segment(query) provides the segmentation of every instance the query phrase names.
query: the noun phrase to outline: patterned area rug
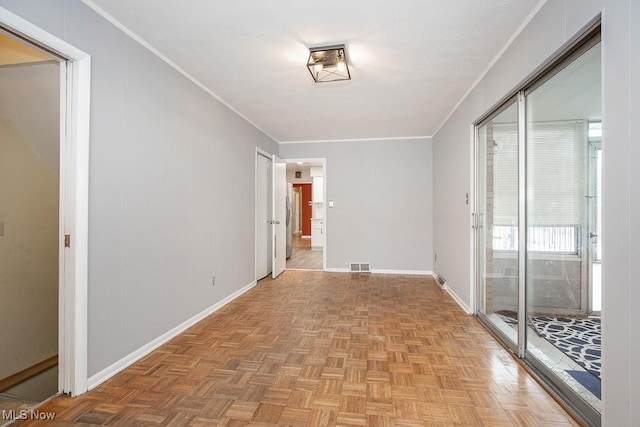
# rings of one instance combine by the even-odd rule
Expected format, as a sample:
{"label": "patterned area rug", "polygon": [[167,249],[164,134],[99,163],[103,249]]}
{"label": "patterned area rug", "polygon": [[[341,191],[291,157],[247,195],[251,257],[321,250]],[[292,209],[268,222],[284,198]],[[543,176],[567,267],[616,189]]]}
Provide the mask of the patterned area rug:
{"label": "patterned area rug", "polygon": [[545,317],[533,317],[532,322],[539,334],[544,338],[570,357],[586,370],[598,378],[601,376],[601,318],[567,318]]}
{"label": "patterned area rug", "polygon": [[571,370],[566,370],[567,373],[571,375],[574,379],[584,387],[591,393],[596,397],[601,400],[601,380],[597,377],[589,372],[585,371]]}

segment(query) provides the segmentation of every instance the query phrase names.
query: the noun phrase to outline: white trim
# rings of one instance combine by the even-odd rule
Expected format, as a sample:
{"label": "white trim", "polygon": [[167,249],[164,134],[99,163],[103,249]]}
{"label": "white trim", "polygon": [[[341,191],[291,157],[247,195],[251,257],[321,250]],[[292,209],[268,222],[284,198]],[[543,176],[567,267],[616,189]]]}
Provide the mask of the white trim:
{"label": "white trim", "polygon": [[467,304],[465,304],[464,300],[458,296],[452,288],[447,285],[447,281],[445,279],[445,283],[441,285],[438,281],[439,276],[436,272],[431,272],[437,286],[450,295],[458,305],[462,308],[465,313],[470,315],[474,313]]}
{"label": "white trim", "polygon": [[45,31],[19,16],[8,10],[0,6],[0,25],[8,27],[14,32],[26,37],[28,39],[33,40],[36,44],[40,44],[62,57],[72,60],[81,60],[89,57],[89,55],[55,36]]}
{"label": "white trim", "polygon": [[257,146],[256,147],[256,155],[260,154],[267,158],[267,159],[272,160],[272,158],[273,154]]}
{"label": "white trim", "polygon": [[434,280],[436,285],[441,289],[444,289],[443,285],[438,281],[439,275],[436,273],[432,271],[431,274]]}
{"label": "white trim", "polygon": [[432,139],[432,136],[408,136],[403,137],[391,137],[369,138],[336,139],[305,140],[300,140],[278,141],[278,144],[302,144],[321,143],[344,142],[364,142],[387,141],[410,140]]}
{"label": "white trim", "polygon": [[502,48],[494,57],[479,77],[475,81],[468,90],[453,108],[433,133],[435,137],[441,129],[459,108],[466,99],[471,93],[480,83],[486,76],[487,74],[512,44],[519,35],[521,34],[531,21],[537,14],[547,1],[548,0],[541,0]]}
{"label": "white trim", "polygon": [[254,280],[257,281],[258,258],[259,254],[258,253],[258,157],[260,148],[256,146],[256,152],[254,156],[254,219],[253,223],[254,231]]}
{"label": "white trim", "polygon": [[470,315],[473,314],[473,313],[469,307],[465,303],[462,298],[459,297],[452,288],[448,286],[445,281],[445,283],[442,287],[443,290],[449,294],[458,305],[462,308],[465,313]]}
{"label": "white trim", "polygon": [[[329,229],[328,224],[331,222],[328,220],[329,214],[329,200],[327,194],[328,185],[329,181],[327,175],[327,159],[322,157],[322,167],[323,175],[322,179],[323,185],[323,235],[322,239],[323,251],[323,271],[325,270],[327,265],[328,251],[329,251],[328,246],[327,233]],[[312,187],[313,190],[313,184]]]}
{"label": "white trim", "polygon": [[94,3],[92,0],[82,0],[82,2],[107,21],[135,41],[186,78],[218,101],[265,135],[272,140],[277,143],[276,139],[239,111],[181,67],[163,54],[141,37],[132,31],[107,12]]}
{"label": "white trim", "polygon": [[[274,221],[272,225],[272,239],[271,243],[272,247],[272,270],[271,277],[275,279],[286,270],[286,220],[279,215],[282,212],[286,218],[286,206],[284,206],[284,210],[280,211],[286,203],[287,192],[286,169],[286,161],[282,159],[277,155],[273,153],[272,158],[272,168],[271,172],[272,188],[272,208],[271,217]],[[281,181],[279,170],[280,166],[284,166],[284,173],[282,177],[284,181],[284,197],[279,199],[282,190],[279,185]],[[277,257],[278,251],[282,255],[284,252],[285,257]],[[280,235],[280,242],[277,240]]]}
{"label": "white trim", "polygon": [[429,276],[436,277],[434,271],[424,270],[407,270],[385,269],[372,269],[370,273],[353,273],[347,268],[326,268],[325,271],[327,272],[338,273],[361,274],[380,274],[403,275],[412,275]]}
{"label": "white trim", "polygon": [[75,341],[73,352],[73,377],[69,391],[74,396],[83,393],[87,390],[88,336],[88,222],[89,192],[90,92],[91,60],[89,56],[85,60],[74,61],[69,65],[73,72],[72,83],[71,116],[68,121],[71,131],[67,138],[70,139],[72,152],[70,170],[73,175],[70,180],[70,193],[66,202],[67,210],[73,210],[73,221],[68,223],[67,234],[72,236],[71,247],[67,248],[73,259],[74,294],[73,299],[65,304],[65,310],[71,314],[73,324],[68,325],[68,333],[72,333]]}
{"label": "white trim", "polygon": [[476,125],[471,123],[470,128],[470,151],[471,155],[469,160],[470,164],[470,169],[469,198],[468,227],[470,238],[470,245],[469,262],[470,268],[469,275],[469,306],[474,314],[477,310],[477,275],[476,277],[477,269],[476,261],[477,253],[477,230],[473,227],[474,223],[473,215],[476,211],[478,204],[476,198],[477,176],[477,154]]}
{"label": "white trim", "polygon": [[87,355],[88,339],[87,335],[88,275],[88,206],[90,99],[91,56],[55,36],[34,25],[0,6],[0,25],[23,37],[47,48],[61,57],[68,59],[65,76],[61,72],[61,114],[61,137],[60,200],[61,204],[60,227],[61,233],[71,234],[71,247],[65,249],[62,236],[60,236],[60,265],[64,265],[59,288],[59,392],[74,395],[83,394],[87,389]]}
{"label": "white trim", "polygon": [[94,375],[88,379],[89,390],[94,388],[153,351],[170,340],[213,313],[234,300],[257,285],[256,280],[247,285],[218,302],[192,317],[148,343],[116,362]]}
{"label": "white trim", "polygon": [[381,274],[404,275],[413,275],[430,276],[434,275],[432,271],[422,270],[407,270],[385,269],[372,269],[371,272],[373,274]]}
{"label": "white trim", "polygon": [[70,358],[66,357],[69,351],[65,349],[68,342],[65,338],[67,322],[64,309],[65,306],[66,296],[63,285],[66,280],[66,255],[60,241],[61,237],[65,235],[66,229],[66,205],[60,201],[67,200],[67,193],[65,176],[67,157],[67,131],[66,127],[69,104],[67,101],[67,84],[68,62],[60,62],[60,79],[59,83],[60,99],[59,152],[59,204],[58,209],[59,213],[58,248],[58,287],[58,353],[59,357],[58,386],[58,392],[68,389],[67,385],[68,379],[65,373],[70,371]]}
{"label": "white trim", "polygon": [[347,268],[328,268],[330,267],[324,269],[325,272],[336,273],[350,273],[349,269]]}

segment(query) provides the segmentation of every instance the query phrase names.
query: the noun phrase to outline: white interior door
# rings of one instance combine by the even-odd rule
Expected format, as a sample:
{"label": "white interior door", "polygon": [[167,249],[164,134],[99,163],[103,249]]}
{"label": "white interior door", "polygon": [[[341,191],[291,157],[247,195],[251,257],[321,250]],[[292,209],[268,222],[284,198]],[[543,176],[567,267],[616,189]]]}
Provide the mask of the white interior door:
{"label": "white interior door", "polygon": [[272,207],[272,189],[271,185],[272,179],[271,157],[258,152],[256,164],[256,224],[256,280],[264,278],[272,272],[272,231],[271,227]]}
{"label": "white interior door", "polygon": [[272,262],[273,268],[271,277],[275,278],[286,269],[286,201],[287,193],[286,170],[286,163],[274,154],[273,157],[273,209],[272,222],[273,240]]}

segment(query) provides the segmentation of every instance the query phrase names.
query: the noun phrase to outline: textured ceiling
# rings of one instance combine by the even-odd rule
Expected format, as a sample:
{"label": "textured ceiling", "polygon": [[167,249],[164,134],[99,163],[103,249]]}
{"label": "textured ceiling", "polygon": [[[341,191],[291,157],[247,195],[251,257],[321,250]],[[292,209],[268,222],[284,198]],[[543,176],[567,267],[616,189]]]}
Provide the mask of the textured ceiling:
{"label": "textured ceiling", "polygon": [[[251,122],[278,142],[431,136],[531,13],[536,9],[540,0],[353,0],[311,2],[304,0],[244,0],[230,1],[208,0],[84,0],[87,4],[127,29],[172,61]],[[350,59],[351,81],[315,85],[306,67],[308,46],[345,43]]]}

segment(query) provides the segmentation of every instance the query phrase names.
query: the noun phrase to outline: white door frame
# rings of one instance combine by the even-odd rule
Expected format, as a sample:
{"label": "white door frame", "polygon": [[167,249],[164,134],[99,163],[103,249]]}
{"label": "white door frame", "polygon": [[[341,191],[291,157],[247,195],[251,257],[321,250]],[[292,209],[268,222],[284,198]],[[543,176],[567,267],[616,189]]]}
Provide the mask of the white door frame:
{"label": "white door frame", "polygon": [[286,162],[274,154],[272,158],[272,210],[270,222],[272,226],[272,279],[277,277],[286,270],[286,204],[287,185],[286,178]]}
{"label": "white door frame", "polygon": [[[87,353],[88,237],[88,194],[89,158],[90,89],[91,59],[89,55],[0,6],[0,25],[20,36],[48,49],[68,60],[61,63],[60,154],[60,212],[59,341],[59,392],[75,396],[87,392]],[[70,247],[65,247],[65,235],[70,235]]]}

